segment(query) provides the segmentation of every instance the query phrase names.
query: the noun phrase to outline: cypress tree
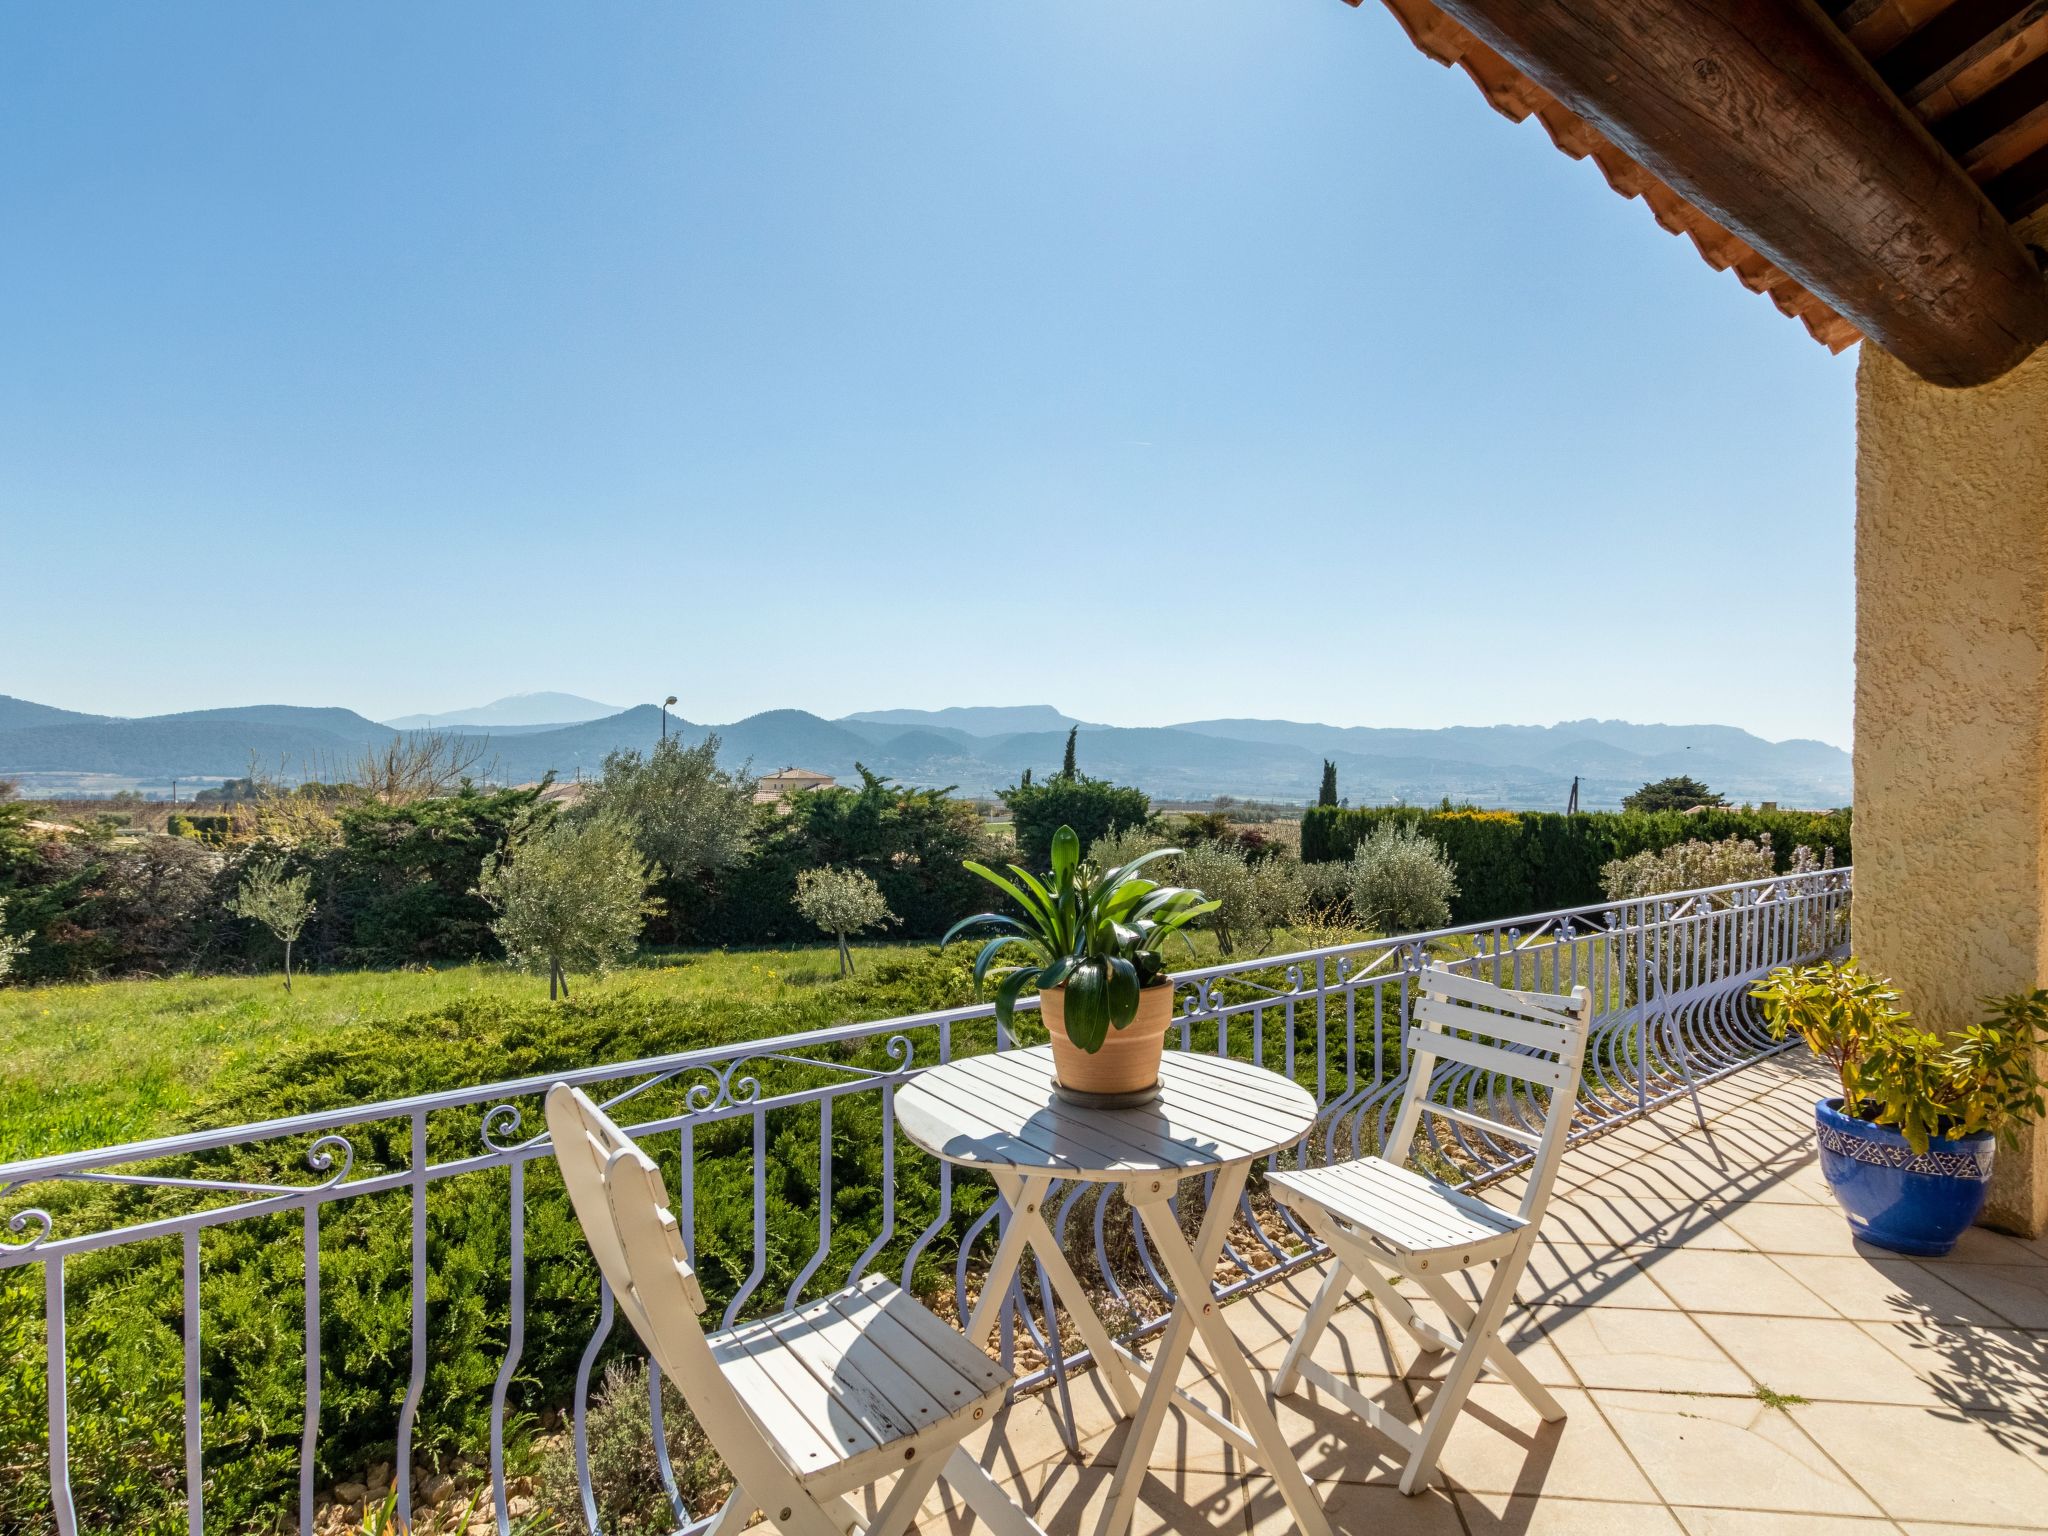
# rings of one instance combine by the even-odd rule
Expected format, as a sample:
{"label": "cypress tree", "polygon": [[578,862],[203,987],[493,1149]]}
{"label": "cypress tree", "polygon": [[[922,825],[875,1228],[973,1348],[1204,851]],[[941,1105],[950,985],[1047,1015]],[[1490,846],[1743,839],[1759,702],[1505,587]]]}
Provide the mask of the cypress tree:
{"label": "cypress tree", "polygon": [[1066,743],[1060,777],[1069,782],[1077,778],[1076,740],[1078,729],[1077,725],[1070,728]]}
{"label": "cypress tree", "polygon": [[1317,803],[1321,806],[1336,806],[1338,802],[1336,767],[1333,760],[1324,760],[1321,783]]}

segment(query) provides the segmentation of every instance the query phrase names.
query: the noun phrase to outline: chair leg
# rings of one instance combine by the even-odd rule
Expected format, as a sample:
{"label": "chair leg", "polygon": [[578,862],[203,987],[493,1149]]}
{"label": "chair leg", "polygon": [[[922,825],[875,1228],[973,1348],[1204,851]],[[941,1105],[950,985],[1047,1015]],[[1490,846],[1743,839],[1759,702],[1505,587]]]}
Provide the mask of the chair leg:
{"label": "chair leg", "polygon": [[1331,1267],[1299,1329],[1282,1360],[1272,1388],[1274,1395],[1287,1395],[1299,1383],[1301,1362],[1312,1353],[1316,1343],[1327,1329],[1347,1290],[1351,1276],[1342,1259],[1333,1254]]}
{"label": "chair leg", "polygon": [[734,1490],[712,1519],[703,1536],[731,1536],[745,1526],[750,1516],[758,1506],[743,1487],[735,1486]]}
{"label": "chair leg", "polygon": [[998,1536],[1046,1536],[1045,1532],[1026,1513],[990,1476],[970,1452],[961,1446],[945,1461],[941,1476],[974,1512],[979,1521]]}
{"label": "chair leg", "polygon": [[[1566,1417],[1565,1409],[1496,1333],[1485,1340],[1486,1362],[1513,1386],[1546,1422],[1555,1422]],[[1424,1287],[1444,1310],[1448,1319],[1464,1334],[1471,1335],[1474,1316],[1472,1309],[1445,1280],[1436,1278],[1423,1281]],[[1526,1266],[1517,1259],[1502,1260],[1502,1267],[1514,1263],[1518,1285],[1520,1271]]]}
{"label": "chair leg", "polygon": [[902,1472],[875,1516],[863,1532],[863,1536],[900,1536],[915,1517],[926,1495],[947,1467],[947,1458],[933,1453],[925,1461],[913,1463]]}
{"label": "chair leg", "polygon": [[1359,1277],[1381,1309],[1409,1334],[1424,1354],[1442,1354],[1451,1344],[1424,1322],[1408,1300],[1396,1290],[1393,1279],[1376,1265],[1360,1262],[1356,1266]]}
{"label": "chair leg", "polygon": [[1451,1367],[1444,1379],[1399,1483],[1402,1493],[1411,1495],[1431,1482],[1440,1452],[1477,1376],[1492,1341],[1511,1301],[1520,1266],[1498,1264]]}

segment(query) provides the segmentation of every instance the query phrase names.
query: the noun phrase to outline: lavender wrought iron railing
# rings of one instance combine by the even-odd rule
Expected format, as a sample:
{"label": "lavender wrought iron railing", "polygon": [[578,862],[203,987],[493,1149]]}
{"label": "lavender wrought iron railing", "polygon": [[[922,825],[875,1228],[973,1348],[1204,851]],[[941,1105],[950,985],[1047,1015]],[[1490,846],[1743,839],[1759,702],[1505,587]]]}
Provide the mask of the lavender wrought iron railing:
{"label": "lavender wrought iron railing", "polygon": [[[79,1536],[80,1489],[112,1469],[72,1465],[71,1359],[67,1351],[67,1268],[116,1250],[176,1255],[180,1289],[178,1414],[183,1420],[183,1521],[193,1536],[207,1527],[208,1426],[221,1412],[202,1384],[206,1241],[230,1227],[299,1253],[277,1259],[305,1345],[295,1499],[300,1531],[313,1531],[324,1400],[336,1397],[331,1315],[322,1298],[322,1228],[379,1196],[407,1202],[409,1225],[392,1276],[410,1307],[404,1390],[384,1436],[401,1518],[411,1520],[416,1452],[435,1341],[436,1230],[429,1208],[449,1193],[504,1206],[503,1271],[469,1282],[505,1314],[488,1406],[489,1501],[499,1533],[514,1531],[506,1433],[515,1386],[542,1391],[523,1370],[533,1333],[527,1235],[536,1211],[561,1211],[537,1104],[549,1084],[564,1079],[591,1089],[670,1170],[682,1224],[723,1324],[795,1304],[884,1263],[928,1297],[950,1286],[959,1314],[1003,1219],[999,1202],[902,1143],[893,1126],[894,1091],[927,1065],[1010,1044],[984,1005],[842,1026],[0,1166],[0,1286],[41,1271],[47,1462],[48,1495],[48,1527]],[[1323,1106],[1317,1131],[1290,1156],[1323,1159],[1372,1150],[1400,1091],[1412,979],[1426,958],[1525,989],[1592,989],[1597,1013],[1574,1134],[1593,1134],[1779,1050],[1760,1025],[1747,985],[1771,967],[1833,953],[1845,941],[1852,871],[1842,868],[1206,967],[1178,977],[1178,1048],[1237,1054],[1294,1076]],[[1170,1291],[1117,1194],[1076,1184],[1062,1193],[1052,1223],[1132,1338],[1162,1324]],[[1311,1237],[1277,1209],[1246,1199],[1220,1297],[1262,1284],[1320,1257]],[[1000,1350],[1032,1386],[1064,1378],[1085,1356],[1068,1348],[1048,1291],[1012,1290]],[[567,1404],[525,1402],[526,1411],[567,1406],[587,1523],[598,1531],[584,1429],[593,1371],[613,1339],[613,1298],[591,1279]],[[1527,1149],[1435,1118],[1427,1156],[1472,1184],[1512,1170]],[[1510,1080],[1447,1065],[1432,1091],[1505,1124],[1528,1116]],[[649,1369],[656,1452],[679,1527],[691,1526],[664,1448],[660,1377]],[[792,1180],[814,1208],[794,1208],[770,1189]],[[0,1378],[0,1395],[37,1379],[31,1364]],[[124,1186],[122,1201],[86,1198],[103,1185]],[[544,1321],[564,1328],[557,1286]],[[874,1184],[842,1187],[846,1171]],[[444,1310],[472,1299],[444,1293]]]}

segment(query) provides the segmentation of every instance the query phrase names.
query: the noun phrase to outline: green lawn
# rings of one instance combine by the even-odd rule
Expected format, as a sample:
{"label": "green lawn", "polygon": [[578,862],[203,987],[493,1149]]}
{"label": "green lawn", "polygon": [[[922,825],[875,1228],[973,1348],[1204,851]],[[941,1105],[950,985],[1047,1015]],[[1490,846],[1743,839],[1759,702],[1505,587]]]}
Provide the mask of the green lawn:
{"label": "green lawn", "polygon": [[[545,982],[493,963],[444,968],[298,975],[288,995],[279,975],[152,979],[0,989],[0,1162],[121,1142],[180,1130],[198,1105],[213,1101],[243,1073],[325,1039],[353,1037],[425,1015],[510,1012],[516,1017],[549,1009]],[[755,1005],[749,1014],[786,1010],[792,1030],[831,1021],[832,999],[844,999],[846,1019],[884,1017],[905,1007],[940,1005],[915,1000],[915,991],[839,982],[831,948],[659,954],[603,979],[573,978],[573,1011],[654,1012],[696,1021],[726,1016],[735,997]],[[857,949],[856,965],[867,974],[930,952],[928,945]],[[422,1072],[419,1091],[447,1086],[439,1074]]]}
{"label": "green lawn", "polygon": [[[857,976],[842,983],[832,948],[655,953],[605,978],[573,978],[574,997],[567,1006],[548,1003],[545,982],[495,964],[299,975],[287,994],[280,976],[198,976],[0,989],[0,1162],[112,1144],[189,1129],[209,1105],[228,1112],[240,1080],[310,1049],[412,1034],[423,1020],[469,1020],[527,1038],[552,1034],[558,1017],[670,1020],[677,1049],[953,1005],[972,1000],[958,966],[936,967],[931,945],[876,945],[856,948]],[[455,1087],[436,1056],[399,1056],[378,1086],[388,1097]],[[633,1059],[649,1042],[638,1028],[620,1036],[618,1059]],[[1202,934],[1186,964],[1216,964],[1213,938]],[[477,1083],[513,1075],[484,1061]],[[1275,951],[1313,942],[1281,936]],[[233,1123],[202,1114],[200,1124]],[[952,951],[964,967],[967,947]]]}

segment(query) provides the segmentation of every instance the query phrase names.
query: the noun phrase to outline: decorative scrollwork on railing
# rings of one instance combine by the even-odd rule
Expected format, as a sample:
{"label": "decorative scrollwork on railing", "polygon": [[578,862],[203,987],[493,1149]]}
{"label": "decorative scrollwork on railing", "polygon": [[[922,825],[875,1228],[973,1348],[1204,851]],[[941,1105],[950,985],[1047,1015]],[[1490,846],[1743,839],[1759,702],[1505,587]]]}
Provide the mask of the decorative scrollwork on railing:
{"label": "decorative scrollwork on railing", "polygon": [[[598,1106],[609,1113],[665,1084],[675,1083],[687,1073],[702,1074],[702,1079],[682,1088],[683,1105],[689,1115],[703,1115],[773,1103],[758,1074],[763,1064],[772,1063],[837,1073],[861,1083],[915,1070],[916,1048],[908,1036],[898,1033],[881,1042],[890,1067],[882,1069],[770,1050],[748,1051],[720,1065],[701,1063],[651,1075],[601,1100]],[[524,1135],[524,1106],[510,1101],[493,1105],[481,1116],[480,1139],[487,1152],[514,1155],[545,1144],[550,1139],[545,1128],[530,1136]]]}
{"label": "decorative scrollwork on railing", "polygon": [[507,1102],[490,1107],[484,1114],[480,1131],[480,1139],[487,1150],[500,1153],[515,1153],[532,1142],[521,1139],[523,1112],[519,1104]]}
{"label": "decorative scrollwork on railing", "polygon": [[757,1102],[762,1094],[759,1079],[752,1074],[737,1075],[741,1066],[756,1058],[740,1058],[721,1070],[713,1069],[714,1082],[693,1084],[686,1093],[686,1102],[691,1112],[700,1113]]}
{"label": "decorative scrollwork on railing", "polygon": [[50,1237],[53,1229],[53,1220],[47,1211],[32,1207],[12,1214],[6,1221],[7,1231],[18,1235],[27,1231],[32,1223],[39,1229],[22,1241],[16,1243],[0,1238],[0,1250],[23,1252],[35,1249]]}
{"label": "decorative scrollwork on railing", "polygon": [[[352,1142],[346,1137],[336,1132],[319,1137],[307,1151],[306,1160],[309,1167],[317,1173],[328,1173],[329,1177],[313,1188],[320,1190],[336,1188],[346,1180],[353,1167],[355,1152]],[[335,1170],[335,1152],[339,1150],[342,1165]]]}
{"label": "decorative scrollwork on railing", "polygon": [[[326,1177],[306,1186],[248,1180],[195,1178],[168,1174],[77,1171],[46,1175],[46,1181],[109,1184],[132,1187],[257,1196],[313,1196],[338,1188],[352,1172],[356,1152],[350,1139],[338,1133],[328,1133],[315,1140],[304,1156],[309,1169]],[[0,1238],[0,1252],[19,1253],[35,1250],[51,1238],[54,1220],[46,1209],[29,1206],[5,1218],[5,1230],[17,1236],[35,1229],[31,1235],[18,1242]],[[36,1181],[23,1179],[0,1187],[0,1199]]]}

